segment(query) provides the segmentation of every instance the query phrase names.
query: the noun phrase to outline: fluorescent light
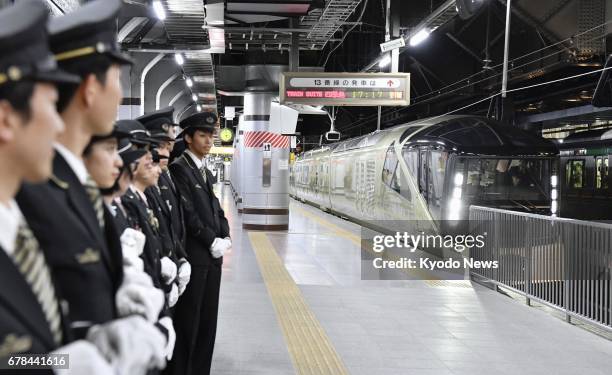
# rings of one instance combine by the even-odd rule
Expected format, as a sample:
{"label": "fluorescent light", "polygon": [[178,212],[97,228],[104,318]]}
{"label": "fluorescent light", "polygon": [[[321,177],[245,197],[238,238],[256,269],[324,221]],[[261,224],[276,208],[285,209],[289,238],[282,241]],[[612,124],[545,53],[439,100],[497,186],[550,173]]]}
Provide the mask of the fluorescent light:
{"label": "fluorescent light", "polygon": [[391,63],[392,60],[389,54],[386,54],[379,62],[379,67],[382,68],[386,67],[387,66]]}
{"label": "fluorescent light", "polygon": [[556,200],[553,200],[551,203],[551,212],[552,214],[556,214],[557,213],[558,205]]}
{"label": "fluorescent light", "polygon": [[160,1],[153,1],[153,8],[155,12],[157,17],[161,20],[165,20],[166,16],[165,10],[162,5]]}
{"label": "fluorescent light", "polygon": [[463,182],[463,177],[464,179],[463,173],[459,173],[461,172],[455,174],[454,181],[455,186],[462,186]]}
{"label": "fluorescent light", "polygon": [[430,33],[427,29],[422,29],[410,38],[409,45],[414,47],[415,46],[421,43],[429,37]]}
{"label": "fluorescent light", "polygon": [[175,55],[175,59],[178,65],[183,65],[184,63],[184,59],[182,55],[183,54],[177,53]]}
{"label": "fluorescent light", "polygon": [[186,78],[186,85],[191,88],[193,86],[193,82],[190,78]]}
{"label": "fluorescent light", "polygon": [[193,101],[197,101],[197,97],[196,94],[193,94],[192,97]]}
{"label": "fluorescent light", "polygon": [[200,112],[202,111],[202,109],[201,105],[198,104],[196,107],[197,111]]}
{"label": "fluorescent light", "polygon": [[558,177],[556,175],[552,175],[551,178],[551,185],[552,187],[556,187],[558,183]]}

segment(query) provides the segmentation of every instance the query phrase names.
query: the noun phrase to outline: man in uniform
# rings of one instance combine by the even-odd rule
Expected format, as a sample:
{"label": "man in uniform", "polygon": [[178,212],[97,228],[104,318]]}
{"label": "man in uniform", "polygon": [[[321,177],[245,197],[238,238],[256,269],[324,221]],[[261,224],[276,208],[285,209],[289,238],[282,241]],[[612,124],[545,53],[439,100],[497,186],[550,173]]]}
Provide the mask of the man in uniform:
{"label": "man in uniform", "polygon": [[99,328],[109,324],[120,323],[121,328],[113,331],[144,343],[137,348],[107,347],[105,354],[110,358],[117,349],[124,351],[123,358],[134,356],[144,349],[150,367],[163,367],[165,339],[152,324],[141,324],[130,318],[113,322],[118,316],[114,297],[123,280],[121,245],[109,212],[105,207],[99,190],[87,172],[81,155],[93,136],[111,133],[122,96],[120,81],[121,66],[131,61],[119,51],[116,41],[116,20],[122,4],[119,0],[99,0],[88,3],[67,16],[52,19],[49,26],[51,48],[60,67],[81,77],[81,84],[60,87],[57,106],[66,128],[55,145],[56,154],[53,163],[53,174],[48,184],[23,186],[17,197],[17,201],[41,246],[56,278],[59,292],[67,302],[66,309],[71,322],[71,333],[78,338],[87,337],[99,343],[106,339]]}
{"label": "man in uniform", "polygon": [[[109,374],[129,368],[135,370],[134,366],[120,367],[111,366],[100,350],[90,343],[83,340],[74,341],[67,316],[60,301],[60,292],[45,253],[30,228],[14,198],[22,182],[40,183],[52,175],[53,143],[65,126],[55,107],[58,96],[55,84],[79,84],[80,78],[60,71],[48,47],[46,25],[48,11],[41,1],[26,0],[0,11],[0,228],[0,284],[4,286],[0,290],[0,360],[5,361],[9,356],[27,353],[60,353],[70,355],[70,368],[57,373],[82,374]],[[118,326],[99,328],[99,334],[105,333],[108,339],[111,335],[109,331]],[[98,344],[108,345],[111,341],[98,340]],[[124,340],[115,335],[114,344]]]}
{"label": "man in uniform", "polygon": [[159,220],[164,239],[165,255],[167,255],[177,263],[178,271],[177,281],[179,289],[179,295],[183,293],[190,279],[191,268],[186,259],[185,246],[185,233],[183,215],[183,210],[178,192],[168,169],[168,161],[174,145],[174,125],[172,119],[174,108],[168,107],[139,117],[137,120],[143,124],[152,137],[160,142],[156,149],[159,159],[159,165],[162,171],[157,186],[147,189],[146,194],[157,207],[156,214]]}
{"label": "man in uniform", "polygon": [[219,202],[213,191],[213,176],[203,163],[212,146],[217,119],[214,113],[197,113],[182,121],[180,125],[183,129],[183,139],[187,147],[186,151],[170,165],[172,178],[183,201],[185,213],[185,225],[187,234],[186,247],[187,256],[192,268],[191,279],[175,310],[175,315],[177,338],[175,360],[169,365],[172,373],[177,375],[206,374],[210,373],[216,333],[219,294],[223,254],[231,248],[231,242],[229,238],[229,226]]}

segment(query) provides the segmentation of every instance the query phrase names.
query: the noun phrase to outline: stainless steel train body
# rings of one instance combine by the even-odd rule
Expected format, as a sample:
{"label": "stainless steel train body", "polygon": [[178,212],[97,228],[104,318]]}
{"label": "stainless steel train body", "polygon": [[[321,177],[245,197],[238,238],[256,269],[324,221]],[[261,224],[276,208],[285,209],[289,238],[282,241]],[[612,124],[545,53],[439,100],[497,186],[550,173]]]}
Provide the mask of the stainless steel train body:
{"label": "stainless steel train body", "polygon": [[437,228],[441,221],[467,219],[469,206],[473,204],[516,210],[551,214],[551,195],[557,196],[550,182],[556,182],[557,148],[553,143],[519,129],[503,126],[488,119],[472,116],[443,116],[417,121],[310,151],[298,158],[292,167],[290,190],[292,196],[365,225],[375,227],[382,221],[413,221],[424,227],[415,229],[430,231]]}

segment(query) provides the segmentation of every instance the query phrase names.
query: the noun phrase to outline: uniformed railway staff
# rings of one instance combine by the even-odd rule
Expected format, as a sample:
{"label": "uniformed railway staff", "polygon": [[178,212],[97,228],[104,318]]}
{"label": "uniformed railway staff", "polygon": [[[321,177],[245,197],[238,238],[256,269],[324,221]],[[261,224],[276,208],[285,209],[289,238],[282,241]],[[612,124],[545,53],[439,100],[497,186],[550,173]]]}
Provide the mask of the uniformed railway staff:
{"label": "uniformed railway staff", "polygon": [[[88,173],[82,158],[83,151],[93,135],[104,135],[111,132],[121,98],[120,73],[121,65],[131,63],[129,59],[120,53],[116,41],[116,21],[121,5],[119,0],[98,0],[87,4],[67,16],[53,19],[49,25],[51,49],[61,68],[82,78],[80,85],[60,86],[58,107],[66,128],[55,145],[56,153],[53,163],[53,174],[48,184],[23,186],[17,197],[17,201],[41,246],[57,283],[58,292],[67,301],[66,309],[70,322],[70,334],[80,338],[86,337],[97,345],[105,357],[120,367],[120,371],[131,373],[143,373],[148,368],[163,368],[166,340],[157,328],[140,317],[119,318],[115,302],[117,291],[124,286],[121,242],[114,226],[112,216],[102,201],[100,192]],[[143,343],[137,347],[127,344],[131,339]]]}
{"label": "uniformed railway staff", "polygon": [[157,186],[148,188],[146,194],[150,201],[154,202],[156,209],[156,215],[160,223],[164,246],[164,254],[174,261],[178,268],[178,275],[176,280],[179,290],[179,296],[183,293],[189,281],[191,273],[191,268],[185,252],[185,236],[183,208],[175,185],[168,169],[168,160],[174,146],[174,129],[175,125],[172,120],[174,107],[168,107],[139,117],[137,120],[143,124],[152,137],[159,141],[156,151],[159,156],[159,165],[162,172],[159,178]]}
{"label": "uniformed railway staff", "polygon": [[172,178],[183,201],[185,213],[185,225],[187,234],[186,247],[187,256],[192,268],[191,279],[184,294],[180,298],[175,310],[175,322],[177,334],[176,352],[173,360],[169,365],[169,372],[177,375],[208,374],[210,370],[216,334],[219,294],[223,256],[231,247],[228,222],[218,200],[213,191],[213,177],[204,164],[203,160],[212,147],[217,117],[212,113],[197,113],[183,120],[180,125],[183,129],[183,139],[187,147],[186,151],[170,165]]}
{"label": "uniformed railway staff", "polygon": [[61,285],[55,282],[57,271],[48,260],[49,254],[31,231],[28,219],[24,218],[14,197],[22,181],[41,183],[52,174],[53,143],[64,124],[55,107],[58,96],[55,84],[79,84],[79,76],[67,74],[58,69],[47,43],[46,23],[48,15],[46,7],[38,0],[24,0],[11,7],[0,10],[0,227],[0,285],[0,354],[0,359],[5,360],[8,356],[29,353],[43,354],[53,351],[70,355],[70,369],[58,373],[83,374],[107,374],[131,370],[135,373],[142,373],[153,358],[149,355],[143,356],[147,350],[136,352],[131,359],[119,353],[111,358],[107,350],[110,345],[126,344],[126,336],[115,331],[130,326],[138,330],[148,330],[144,320],[130,318],[121,322],[96,327],[95,346],[83,340],[74,341],[69,318],[60,300],[62,296]]}

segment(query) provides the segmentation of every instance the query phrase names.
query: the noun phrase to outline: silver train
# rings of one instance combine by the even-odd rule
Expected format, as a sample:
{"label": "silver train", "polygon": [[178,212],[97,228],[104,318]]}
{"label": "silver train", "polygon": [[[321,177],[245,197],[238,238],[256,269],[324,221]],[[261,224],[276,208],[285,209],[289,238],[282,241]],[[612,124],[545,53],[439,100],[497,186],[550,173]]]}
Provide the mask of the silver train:
{"label": "silver train", "polygon": [[[438,230],[440,222],[467,219],[469,206],[476,205],[555,215],[557,208],[557,148],[553,143],[540,137],[513,127],[505,127],[489,119],[472,116],[443,116],[420,120],[306,152],[297,159],[291,169],[290,182],[290,196],[367,226],[374,227],[383,220],[398,220],[432,224]],[[416,228],[429,231],[433,228]]]}

